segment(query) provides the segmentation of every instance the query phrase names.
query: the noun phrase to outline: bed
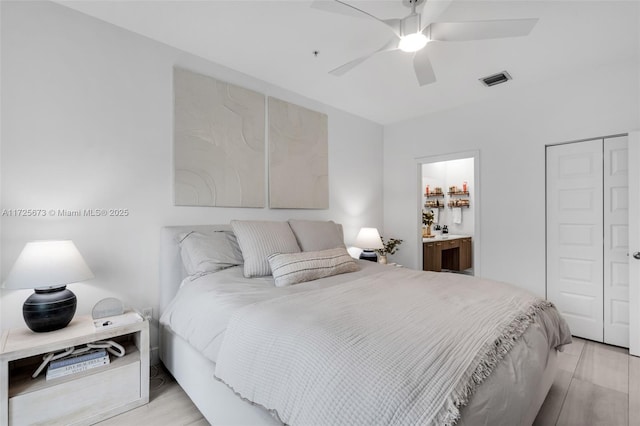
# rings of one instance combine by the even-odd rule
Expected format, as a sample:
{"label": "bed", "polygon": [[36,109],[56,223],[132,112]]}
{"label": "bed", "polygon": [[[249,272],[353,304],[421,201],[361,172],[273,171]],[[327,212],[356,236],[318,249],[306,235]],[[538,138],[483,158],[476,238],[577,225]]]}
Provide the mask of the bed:
{"label": "bed", "polygon": [[[208,421],[214,424],[307,424],[311,423],[398,424],[422,423],[426,424],[489,425],[531,425],[555,377],[558,349],[571,341],[565,321],[542,315],[519,315],[526,320],[516,339],[500,339],[504,347],[489,371],[465,389],[464,403],[447,411],[444,403],[438,405],[436,417],[398,417],[397,399],[433,387],[442,381],[440,375],[405,391],[403,377],[415,370],[415,366],[403,371],[388,373],[384,380],[371,380],[366,373],[358,378],[353,365],[368,365],[355,352],[340,357],[346,360],[353,359],[334,372],[325,367],[314,373],[312,386],[299,377],[293,377],[294,364],[301,359],[298,374],[308,374],[308,364],[320,364],[327,355],[322,349],[332,344],[321,327],[316,327],[317,317],[325,317],[328,322],[354,309],[350,304],[346,312],[337,306],[330,314],[304,314],[317,308],[325,312],[321,301],[333,296],[329,305],[334,306],[337,300],[348,300],[345,292],[356,292],[357,300],[370,297],[365,305],[385,309],[370,286],[377,285],[385,301],[403,292],[401,283],[406,281],[410,292],[421,291],[425,287],[419,280],[431,280],[428,287],[449,289],[480,286],[478,279],[450,274],[419,272],[357,260],[357,271],[342,273],[289,286],[276,287],[272,276],[245,278],[243,265],[227,267],[217,272],[191,278],[185,269],[179,243],[185,235],[234,234],[230,225],[164,227],[161,234],[160,291],[160,358]],[[410,341],[423,322],[415,320],[420,310],[402,309],[399,321],[406,321],[415,325],[390,332],[384,329],[386,320],[366,333],[377,332],[392,342],[405,332],[400,341]],[[298,407],[289,410],[289,401],[298,400],[297,395],[314,393],[312,405],[324,405],[325,413],[298,414]],[[391,386],[393,392],[378,392],[384,396],[380,402],[359,387]],[[272,356],[246,356],[274,346],[274,341],[287,341],[290,346],[273,350]],[[274,316],[273,309],[289,316],[275,319],[276,326],[268,323]],[[325,392],[314,383],[330,383],[334,392]],[[298,241],[300,246],[324,238],[316,233],[312,240]],[[334,413],[349,413],[335,421],[327,420]],[[259,328],[261,334],[245,339],[249,332]],[[429,339],[441,339],[443,334],[432,331]],[[408,350],[402,349],[400,355],[382,353],[381,357],[402,356]],[[282,351],[292,353],[293,359],[283,360]],[[267,387],[252,389],[253,382],[262,382]],[[339,320],[338,325],[358,321],[351,318]],[[380,414],[373,412],[379,406],[385,406],[384,415]],[[256,365],[239,364],[243,357]],[[441,303],[434,302],[428,310],[436,310]],[[458,299],[454,291],[444,298]],[[426,328],[446,331],[441,325]],[[419,411],[423,405],[415,404],[412,411]],[[298,313],[294,308],[299,304],[305,308]],[[364,395],[365,401],[348,395]],[[394,369],[399,363],[390,363],[388,370]],[[349,382],[344,376],[356,374]],[[382,345],[390,351],[395,345]],[[335,365],[336,360],[329,360],[327,365]],[[337,388],[347,396],[338,396]],[[244,324],[249,317],[254,323]],[[272,393],[275,406],[270,406]],[[487,286],[503,286],[489,282]],[[278,398],[285,401],[278,407]],[[463,327],[473,327],[472,321]],[[309,350],[319,340],[319,346]]]}

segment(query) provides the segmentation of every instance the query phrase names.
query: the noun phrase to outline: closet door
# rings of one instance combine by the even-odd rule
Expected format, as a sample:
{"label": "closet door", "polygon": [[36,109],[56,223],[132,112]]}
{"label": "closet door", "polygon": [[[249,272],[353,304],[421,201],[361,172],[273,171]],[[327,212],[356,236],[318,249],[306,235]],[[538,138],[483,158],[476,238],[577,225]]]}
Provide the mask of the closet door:
{"label": "closet door", "polygon": [[603,143],[601,139],[591,141],[547,147],[547,298],[554,302],[570,326],[573,335],[603,342],[603,160]]}
{"label": "closet door", "polygon": [[629,337],[629,352],[631,355],[640,356],[640,131],[630,132],[627,138],[628,142],[629,166],[629,248],[629,299],[630,300],[629,325],[630,330]]}
{"label": "closet door", "polygon": [[604,342],[618,346],[629,347],[629,234],[628,218],[629,208],[628,155],[628,142],[626,136],[604,139],[604,290]]}

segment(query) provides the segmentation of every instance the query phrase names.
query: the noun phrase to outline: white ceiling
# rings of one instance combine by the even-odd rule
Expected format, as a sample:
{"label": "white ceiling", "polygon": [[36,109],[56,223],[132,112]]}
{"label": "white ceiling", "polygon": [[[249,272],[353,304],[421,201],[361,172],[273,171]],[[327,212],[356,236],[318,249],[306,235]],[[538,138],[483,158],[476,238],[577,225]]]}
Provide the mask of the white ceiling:
{"label": "white ceiling", "polygon": [[[376,55],[342,77],[329,76],[328,71],[350,60],[375,50],[389,40],[390,31],[376,20],[325,12],[311,7],[311,1],[290,0],[224,1],[76,1],[59,2],[87,14],[332,106],[380,123],[386,124],[479,100],[559,76],[571,75],[603,64],[640,60],[640,1],[588,1],[453,1],[436,22],[522,18],[540,18],[529,37],[463,42],[432,42],[427,46],[438,82],[419,88],[413,71],[411,55],[398,51]],[[409,13],[401,0],[352,1],[351,3],[381,18],[401,18]],[[515,80],[503,85],[486,88],[477,79],[506,69]],[[316,57],[312,54],[315,49],[321,53]]]}

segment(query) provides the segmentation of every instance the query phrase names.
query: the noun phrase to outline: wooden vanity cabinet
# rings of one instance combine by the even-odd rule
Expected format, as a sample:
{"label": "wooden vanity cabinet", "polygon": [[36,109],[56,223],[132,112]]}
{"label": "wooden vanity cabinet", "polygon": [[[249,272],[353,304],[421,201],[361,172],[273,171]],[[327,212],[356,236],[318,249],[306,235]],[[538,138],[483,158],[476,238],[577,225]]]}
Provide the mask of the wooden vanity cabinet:
{"label": "wooden vanity cabinet", "polygon": [[423,243],[423,270],[428,271],[441,271],[441,257],[440,255],[442,242],[430,242],[428,243]]}
{"label": "wooden vanity cabinet", "polygon": [[459,259],[459,270],[463,270],[468,269],[472,267],[472,238],[465,238],[460,240]]}
{"label": "wooden vanity cabinet", "polygon": [[472,238],[469,237],[432,241],[423,243],[423,270],[440,272],[443,269],[461,271],[472,267]]}

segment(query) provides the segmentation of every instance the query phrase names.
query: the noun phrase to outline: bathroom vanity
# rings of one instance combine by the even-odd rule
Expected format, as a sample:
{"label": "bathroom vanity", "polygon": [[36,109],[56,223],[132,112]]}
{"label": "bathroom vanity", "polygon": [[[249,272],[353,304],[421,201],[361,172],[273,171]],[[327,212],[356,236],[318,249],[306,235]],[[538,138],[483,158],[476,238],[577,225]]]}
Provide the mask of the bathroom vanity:
{"label": "bathroom vanity", "polygon": [[450,235],[441,235],[431,238],[423,238],[423,270],[440,272],[444,269],[456,271],[462,271],[472,267],[472,238],[469,236],[448,234]]}

